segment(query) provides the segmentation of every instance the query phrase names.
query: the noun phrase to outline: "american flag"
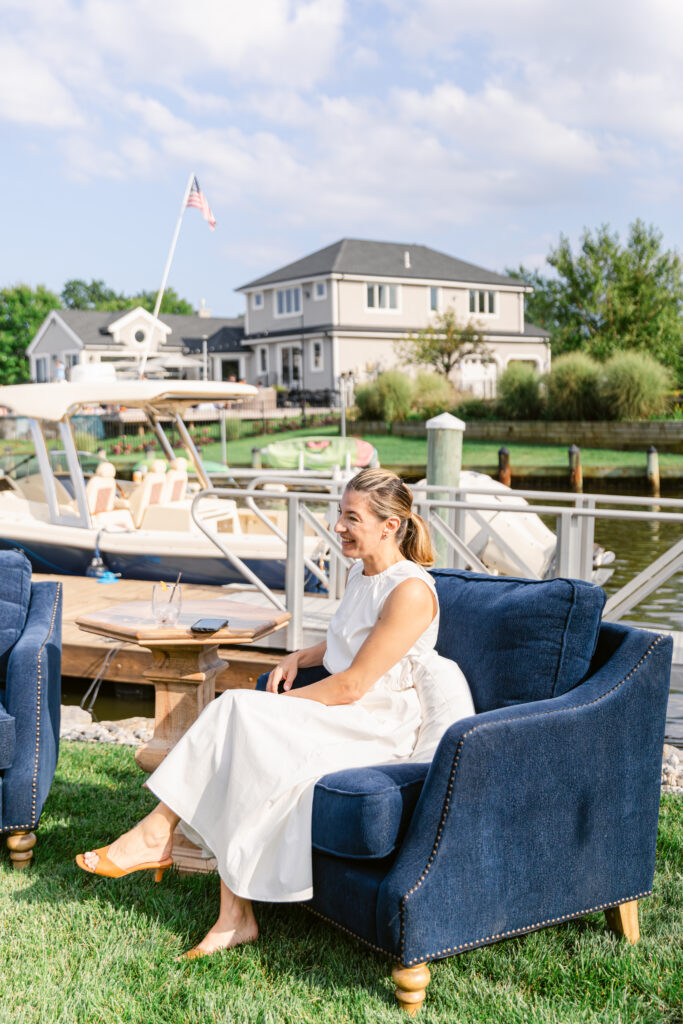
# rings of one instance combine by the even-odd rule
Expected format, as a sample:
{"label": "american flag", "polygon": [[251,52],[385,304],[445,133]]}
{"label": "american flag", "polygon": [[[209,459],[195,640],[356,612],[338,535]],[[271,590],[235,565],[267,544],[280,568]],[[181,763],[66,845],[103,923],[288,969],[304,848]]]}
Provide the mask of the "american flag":
{"label": "american flag", "polygon": [[211,231],[215,229],[216,221],[205,197],[201,190],[196,175],[191,186],[186,205],[188,207],[194,207],[200,210],[204,218],[209,224]]}

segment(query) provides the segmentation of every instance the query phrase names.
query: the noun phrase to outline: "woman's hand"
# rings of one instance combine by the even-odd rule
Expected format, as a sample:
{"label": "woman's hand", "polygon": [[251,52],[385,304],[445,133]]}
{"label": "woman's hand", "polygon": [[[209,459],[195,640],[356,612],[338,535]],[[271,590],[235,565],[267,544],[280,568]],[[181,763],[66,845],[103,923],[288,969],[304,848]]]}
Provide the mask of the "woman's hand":
{"label": "woman's hand", "polygon": [[301,652],[293,652],[285,657],[269,674],[265,692],[278,693],[279,683],[284,680],[283,688],[285,692],[290,690],[299,670],[299,656]]}

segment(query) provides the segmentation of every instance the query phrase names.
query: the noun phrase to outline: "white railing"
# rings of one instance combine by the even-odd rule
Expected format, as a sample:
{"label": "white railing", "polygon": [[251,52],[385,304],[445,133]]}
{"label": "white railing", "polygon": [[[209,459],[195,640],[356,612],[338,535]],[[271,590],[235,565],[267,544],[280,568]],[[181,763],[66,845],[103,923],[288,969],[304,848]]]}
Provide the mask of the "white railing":
{"label": "white railing", "polygon": [[[308,474],[259,472],[247,489],[235,487],[199,491],[192,502],[192,516],[199,529],[216,545],[228,562],[278,608],[290,611],[293,617],[287,629],[286,648],[293,651],[303,643],[303,604],[305,569],[314,573],[331,598],[341,596],[349,562],[343,554],[332,528],[337,516],[337,505],[346,480],[321,476],[314,479]],[[481,551],[490,538],[526,578],[542,578],[526,562],[523,554],[511,547],[494,522],[488,522],[482,513],[549,516],[555,519],[557,541],[554,556],[544,575],[590,580],[593,572],[594,527],[599,519],[683,524],[683,499],[528,491],[493,492],[489,489],[443,487],[422,485],[413,488],[417,504],[439,551],[441,566],[491,573],[473,548]],[[227,534],[218,534],[203,524],[199,510],[201,501],[209,496],[242,501],[282,542],[286,563],[284,599],[270,590],[226,545]],[[608,599],[604,617],[615,622],[683,567],[683,538]],[[312,530],[328,544],[327,569],[322,569],[304,555],[305,529]],[[286,536],[258,507],[258,500],[285,501],[288,507]],[[322,491],[285,491],[259,490],[262,484],[272,482],[301,487],[302,483],[326,488]],[[475,544],[465,542],[465,517],[471,515],[479,528]],[[324,507],[324,523],[310,506]],[[518,504],[519,497],[538,504]],[[502,496],[502,500],[492,500],[494,494]],[[611,508],[600,506],[636,506]]]}

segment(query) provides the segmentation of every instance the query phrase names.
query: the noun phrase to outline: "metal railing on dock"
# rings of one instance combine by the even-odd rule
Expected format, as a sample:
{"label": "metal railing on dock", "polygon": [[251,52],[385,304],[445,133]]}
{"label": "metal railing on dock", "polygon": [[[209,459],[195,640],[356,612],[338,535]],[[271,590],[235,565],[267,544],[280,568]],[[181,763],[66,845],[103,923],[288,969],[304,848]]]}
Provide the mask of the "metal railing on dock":
{"label": "metal railing on dock", "polygon": [[[683,499],[604,494],[580,494],[551,491],[526,491],[496,492],[488,488],[417,485],[413,489],[415,500],[437,546],[442,567],[469,568],[479,572],[495,574],[479,557],[489,541],[495,544],[513,566],[516,574],[531,579],[567,577],[589,580],[593,577],[594,538],[596,520],[615,520],[683,524]],[[333,530],[337,508],[346,480],[340,475],[300,473],[261,473],[255,471],[247,488],[232,487],[201,490],[192,502],[192,516],[199,529],[214,543],[228,563],[277,607],[292,612],[285,645],[290,651],[302,647],[305,573],[313,573],[329,599],[341,597],[349,563]],[[271,589],[229,549],[229,535],[216,533],[201,523],[200,503],[208,497],[232,499],[243,504],[286,545],[285,599]],[[603,617],[616,622],[683,567],[683,538],[610,597]],[[524,553],[511,544],[499,522],[490,521],[499,514],[517,516],[537,515],[554,519],[557,543],[542,572],[532,567]],[[329,550],[325,565],[317,564],[305,556],[304,537],[307,529],[326,541]],[[259,508],[259,502],[276,500],[287,503],[286,534]],[[309,486],[315,490],[261,490],[260,486],[274,483],[287,487]],[[465,539],[467,518],[477,527],[468,544]]]}

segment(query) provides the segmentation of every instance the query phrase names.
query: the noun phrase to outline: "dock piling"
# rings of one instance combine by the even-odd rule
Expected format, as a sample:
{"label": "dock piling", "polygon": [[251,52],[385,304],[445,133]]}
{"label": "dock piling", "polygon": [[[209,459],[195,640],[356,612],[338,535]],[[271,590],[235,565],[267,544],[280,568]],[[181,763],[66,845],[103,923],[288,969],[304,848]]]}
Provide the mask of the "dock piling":
{"label": "dock piling", "polygon": [[659,497],[661,492],[660,489],[660,476],[658,452],[656,446],[652,445],[647,449],[647,475],[650,492],[654,497]]}
{"label": "dock piling", "polygon": [[569,463],[569,487],[571,492],[578,493],[582,493],[583,489],[583,479],[580,448],[573,443],[568,449]]}
{"label": "dock piling", "polygon": [[[449,413],[443,413],[426,421],[428,443],[427,448],[427,485],[459,486],[462,463],[462,454],[463,434],[466,426],[463,421]],[[437,567],[446,567],[448,558],[448,547],[444,538],[440,536],[434,536],[434,545],[437,558],[435,563]],[[430,492],[429,496],[432,500],[447,499],[447,493]],[[435,513],[447,523],[451,517],[449,511],[443,510]]]}
{"label": "dock piling", "polygon": [[509,488],[511,484],[510,454],[508,448],[503,445],[498,449],[498,472],[497,477],[498,481]]}

